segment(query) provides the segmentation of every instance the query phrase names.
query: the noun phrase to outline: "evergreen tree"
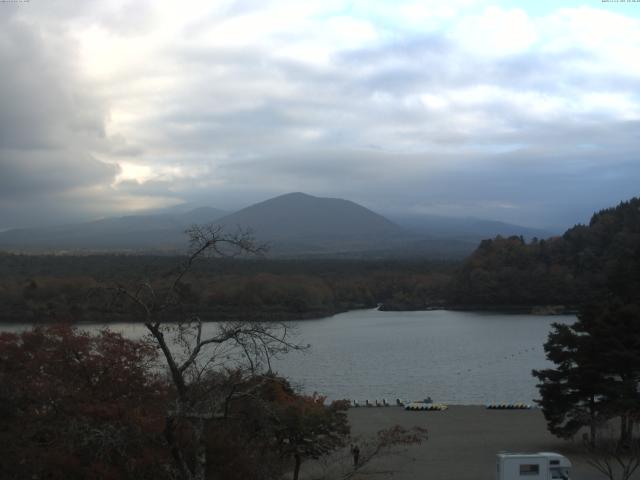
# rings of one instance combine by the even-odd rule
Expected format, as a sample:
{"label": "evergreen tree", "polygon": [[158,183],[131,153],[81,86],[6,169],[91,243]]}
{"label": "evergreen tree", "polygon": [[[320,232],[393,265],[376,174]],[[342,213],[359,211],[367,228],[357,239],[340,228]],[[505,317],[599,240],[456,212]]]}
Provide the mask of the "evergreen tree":
{"label": "evergreen tree", "polygon": [[622,444],[628,444],[631,439],[633,419],[638,417],[640,413],[640,395],[638,391],[640,380],[640,307],[635,304],[625,304],[614,302],[603,306],[591,308],[583,313],[580,320],[589,327],[589,333],[595,342],[597,350],[596,355],[602,363],[602,370],[606,378],[607,416],[620,418],[620,440]]}
{"label": "evergreen tree", "polygon": [[533,374],[541,382],[538,386],[542,398],[536,402],[541,405],[550,432],[562,438],[572,437],[583,427],[590,427],[591,441],[595,441],[596,432],[603,409],[603,395],[605,379],[598,360],[594,355],[595,345],[590,336],[581,334],[576,324],[570,326],[555,323],[544,348],[548,359],[557,365],[556,369],[534,370]]}
{"label": "evergreen tree", "polygon": [[581,308],[577,322],[571,325],[555,324],[544,347],[548,359],[557,365],[555,369],[533,370],[533,375],[541,381],[538,386],[542,398],[538,402],[542,407],[550,431],[557,436],[566,438],[574,435],[583,427],[590,427],[591,443],[595,442],[596,432],[599,425],[612,418],[619,417],[621,421],[620,440],[624,444],[630,440],[633,419],[640,413],[640,397],[638,390],[640,379],[640,309],[637,305],[608,302]]}

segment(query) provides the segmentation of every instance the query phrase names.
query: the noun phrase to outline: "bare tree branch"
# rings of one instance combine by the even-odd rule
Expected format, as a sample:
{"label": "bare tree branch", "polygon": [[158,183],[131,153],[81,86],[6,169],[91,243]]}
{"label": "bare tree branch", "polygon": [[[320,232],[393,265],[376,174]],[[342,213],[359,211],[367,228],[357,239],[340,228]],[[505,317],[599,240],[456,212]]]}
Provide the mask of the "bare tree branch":
{"label": "bare tree branch", "polygon": [[[181,315],[184,281],[198,260],[206,256],[231,257],[244,254],[261,255],[266,251],[266,246],[256,244],[250,232],[239,230],[233,234],[228,234],[218,225],[201,226],[195,225],[186,232],[189,237],[189,250],[185,261],[174,270],[169,281],[159,286],[148,280],[139,283],[130,289],[123,285],[112,288],[116,298],[124,301],[122,308],[141,313],[152,340],[162,352],[172,382],[176,390],[176,397],[167,414],[165,436],[180,477],[185,480],[204,480],[208,460],[204,443],[205,422],[219,415],[227,415],[229,402],[235,398],[251,395],[259,390],[261,382],[246,382],[241,373],[234,376],[237,385],[222,385],[218,382],[211,382],[209,378],[216,368],[225,369],[230,361],[233,365],[236,352],[244,355],[249,365],[249,374],[255,376],[263,360],[271,371],[271,357],[290,350],[304,348],[289,341],[287,328],[281,324],[276,325],[248,322],[230,322],[218,323],[213,334],[205,335],[203,319],[197,315],[176,318],[169,315]],[[176,434],[179,422],[189,424],[193,439],[191,462]],[[216,356],[226,352],[227,360],[215,361]],[[165,323],[169,317],[176,323]]]}
{"label": "bare tree branch", "polygon": [[636,438],[631,438],[629,442],[624,444],[620,442],[616,432],[614,432],[610,424],[600,427],[600,431],[596,442],[592,442],[587,439],[584,442],[587,463],[592,467],[604,475],[610,480],[629,480],[635,472],[640,466],[640,440]]}

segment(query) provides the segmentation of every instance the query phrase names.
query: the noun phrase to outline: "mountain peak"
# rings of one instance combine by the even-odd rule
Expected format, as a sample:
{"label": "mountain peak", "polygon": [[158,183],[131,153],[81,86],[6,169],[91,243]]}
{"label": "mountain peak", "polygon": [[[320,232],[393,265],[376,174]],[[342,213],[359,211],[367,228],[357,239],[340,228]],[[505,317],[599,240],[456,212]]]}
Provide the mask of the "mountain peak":
{"label": "mountain peak", "polygon": [[315,196],[302,192],[291,192],[287,193],[273,197],[256,204],[272,203],[295,202],[311,202],[324,200],[328,200],[328,198]]}
{"label": "mountain peak", "polygon": [[291,199],[298,198],[319,198],[303,192],[291,192],[289,193],[283,194],[279,196],[272,198],[272,200],[278,198],[287,198]]}
{"label": "mountain peak", "polygon": [[220,219],[220,223],[229,227],[238,226],[252,230],[259,241],[281,242],[301,244],[345,243],[366,241],[371,242],[375,239],[397,235],[402,229],[384,217],[354,202],[341,199],[316,197],[300,192],[293,192],[272,198],[245,208],[235,213]]}

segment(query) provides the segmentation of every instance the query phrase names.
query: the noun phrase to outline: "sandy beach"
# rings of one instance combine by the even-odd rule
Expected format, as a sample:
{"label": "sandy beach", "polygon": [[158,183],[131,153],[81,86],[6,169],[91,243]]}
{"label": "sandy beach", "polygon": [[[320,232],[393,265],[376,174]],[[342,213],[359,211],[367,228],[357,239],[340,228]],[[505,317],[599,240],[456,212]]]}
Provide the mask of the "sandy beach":
{"label": "sandy beach", "polygon": [[572,480],[595,480],[605,478],[586,463],[581,454],[580,440],[573,442],[560,440],[548,433],[543,415],[539,409],[523,410],[489,410],[481,406],[450,406],[448,410],[440,412],[414,412],[395,407],[352,408],[349,412],[353,435],[373,435],[376,431],[396,425],[406,427],[419,426],[429,429],[429,440],[420,445],[409,447],[403,454],[382,457],[366,466],[355,478],[407,480],[420,479],[447,480],[494,480],[496,476],[496,453],[503,451],[531,452],[550,451],[565,454],[573,462]]}

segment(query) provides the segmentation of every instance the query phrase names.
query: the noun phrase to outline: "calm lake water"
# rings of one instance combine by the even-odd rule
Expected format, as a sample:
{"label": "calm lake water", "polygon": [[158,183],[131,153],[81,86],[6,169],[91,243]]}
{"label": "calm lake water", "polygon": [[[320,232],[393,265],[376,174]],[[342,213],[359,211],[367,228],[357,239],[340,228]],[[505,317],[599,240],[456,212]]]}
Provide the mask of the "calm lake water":
{"label": "calm lake water", "polygon": [[[436,402],[455,404],[483,404],[497,402],[530,402],[538,396],[531,370],[548,367],[542,346],[546,339],[553,322],[568,323],[575,321],[574,316],[547,316],[445,311],[385,312],[374,310],[358,310],[322,319],[291,323],[295,328],[295,341],[312,346],[306,352],[293,352],[273,362],[274,368],[307,393],[316,391],[332,399],[345,398],[360,400],[417,400],[429,396]],[[145,327],[129,324],[115,324],[110,327],[130,337],[140,337]],[[17,326],[0,326],[4,330],[21,329]],[[97,326],[82,326],[89,331]]]}

